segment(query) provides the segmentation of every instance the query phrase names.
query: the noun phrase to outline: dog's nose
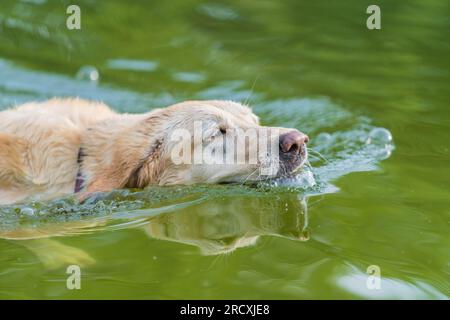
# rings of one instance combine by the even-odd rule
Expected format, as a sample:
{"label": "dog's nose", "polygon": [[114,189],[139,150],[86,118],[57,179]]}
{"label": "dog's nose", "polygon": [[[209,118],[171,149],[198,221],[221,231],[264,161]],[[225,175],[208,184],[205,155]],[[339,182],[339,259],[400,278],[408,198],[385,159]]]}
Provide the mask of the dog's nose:
{"label": "dog's nose", "polygon": [[290,131],[290,132],[280,135],[279,140],[280,151],[284,152],[285,153],[293,153],[298,154],[300,151],[303,145],[305,144],[309,141],[309,137],[306,135],[298,131]]}

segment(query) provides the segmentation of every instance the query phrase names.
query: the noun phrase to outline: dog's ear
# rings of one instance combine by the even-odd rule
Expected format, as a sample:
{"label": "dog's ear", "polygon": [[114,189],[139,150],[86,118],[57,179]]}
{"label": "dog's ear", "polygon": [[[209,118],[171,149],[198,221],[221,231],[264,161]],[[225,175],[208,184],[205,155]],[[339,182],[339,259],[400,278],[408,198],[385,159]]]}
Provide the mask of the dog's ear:
{"label": "dog's ear", "polygon": [[103,192],[126,187],[135,188],[141,188],[152,183],[157,183],[157,179],[163,168],[161,158],[164,142],[162,125],[166,119],[165,113],[161,110],[151,112],[145,115],[121,117],[113,123],[102,123],[87,137],[83,144],[83,151],[87,154],[83,161],[82,170],[86,175],[87,184],[85,192]]}
{"label": "dog's ear", "polygon": [[129,152],[124,151],[117,153],[112,162],[109,166],[97,174],[89,184],[86,191],[89,193],[110,191],[114,189],[127,188],[142,188],[152,183],[157,183],[159,177],[163,168],[161,157],[163,146],[163,141],[158,139],[144,152],[139,154],[133,146],[130,146]]}
{"label": "dog's ear", "polygon": [[151,147],[148,152],[145,156],[131,172],[126,183],[125,187],[130,188],[142,188],[148,185],[153,182],[157,182],[159,176],[160,176],[163,167],[161,159],[162,153],[162,146],[163,144],[162,139],[158,139]]}

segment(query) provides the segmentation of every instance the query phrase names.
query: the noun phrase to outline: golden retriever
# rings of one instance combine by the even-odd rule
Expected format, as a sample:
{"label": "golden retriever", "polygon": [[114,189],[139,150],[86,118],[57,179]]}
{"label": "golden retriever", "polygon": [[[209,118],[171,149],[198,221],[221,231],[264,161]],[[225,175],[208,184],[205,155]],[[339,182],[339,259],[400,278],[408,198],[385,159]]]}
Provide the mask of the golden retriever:
{"label": "golden retriever", "polygon": [[187,101],[143,114],[118,114],[104,104],[77,99],[54,99],[44,102],[32,102],[0,112],[0,204],[9,204],[32,199],[44,200],[74,193],[82,200],[94,192],[104,192],[119,188],[141,188],[152,184],[163,185],[254,181],[290,175],[303,165],[307,157],[306,144],[309,137],[295,129],[277,128],[260,126],[257,116],[246,106],[232,101]]}

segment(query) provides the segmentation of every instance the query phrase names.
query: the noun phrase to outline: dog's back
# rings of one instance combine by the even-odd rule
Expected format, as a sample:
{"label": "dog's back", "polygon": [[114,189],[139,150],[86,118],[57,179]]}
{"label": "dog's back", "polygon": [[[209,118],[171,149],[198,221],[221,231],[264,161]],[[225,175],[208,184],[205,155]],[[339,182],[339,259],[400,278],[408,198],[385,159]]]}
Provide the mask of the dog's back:
{"label": "dog's back", "polygon": [[77,172],[77,157],[83,132],[88,127],[99,121],[116,116],[105,104],[89,102],[78,99],[53,99],[45,102],[25,104],[21,106],[0,112],[0,204],[20,201],[32,195],[44,196],[48,194],[63,194],[72,193]]}

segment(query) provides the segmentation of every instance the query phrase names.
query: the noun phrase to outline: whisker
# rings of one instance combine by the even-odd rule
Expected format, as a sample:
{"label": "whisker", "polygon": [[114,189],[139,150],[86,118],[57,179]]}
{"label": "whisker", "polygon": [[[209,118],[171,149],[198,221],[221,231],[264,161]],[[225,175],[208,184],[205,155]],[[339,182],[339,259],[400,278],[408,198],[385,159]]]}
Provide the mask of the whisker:
{"label": "whisker", "polygon": [[312,158],[311,157],[315,159],[321,159],[321,158],[312,154],[308,154],[308,158]]}
{"label": "whisker", "polygon": [[308,168],[312,169],[312,165],[310,163],[308,159],[306,161],[305,159],[304,166],[305,164]]}
{"label": "whisker", "polygon": [[260,74],[258,74],[255,78],[255,79],[250,90],[250,93],[249,94],[245,99],[243,103],[243,105],[248,105],[248,101],[249,102],[254,91],[254,86],[255,88],[256,83],[260,76]]}
{"label": "whisker", "polygon": [[[312,156],[316,158],[321,159],[327,162],[328,164],[329,160],[319,152],[315,150],[308,148],[308,152],[309,156]],[[319,157],[316,156],[318,155]],[[314,154],[311,154],[312,153]]]}
{"label": "whisker", "polygon": [[[259,170],[259,168],[256,168],[255,170],[250,173],[250,174],[246,176],[240,184],[241,185],[243,185],[253,174]],[[260,175],[258,175],[257,179],[258,179]]]}

